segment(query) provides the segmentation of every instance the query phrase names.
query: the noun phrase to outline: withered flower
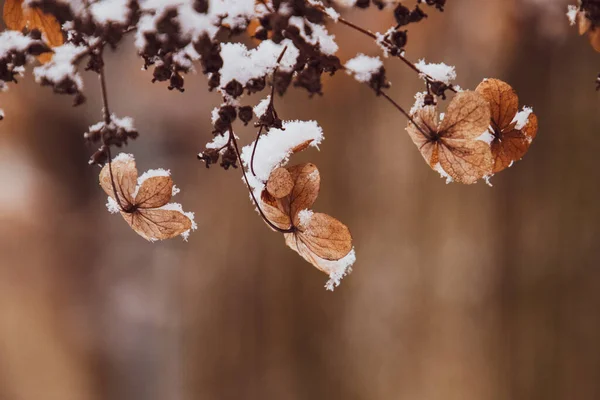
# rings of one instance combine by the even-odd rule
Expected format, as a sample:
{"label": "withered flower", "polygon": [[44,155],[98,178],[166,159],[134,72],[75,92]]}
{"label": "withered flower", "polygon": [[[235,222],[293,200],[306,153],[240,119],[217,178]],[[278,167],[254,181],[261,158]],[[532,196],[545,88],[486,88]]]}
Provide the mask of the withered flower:
{"label": "withered flower", "polygon": [[455,181],[466,184],[472,184],[484,177],[490,175],[493,163],[490,147],[486,142],[478,139],[489,127],[490,111],[487,102],[481,95],[471,91],[466,91],[457,94],[452,100],[442,121],[435,106],[425,106],[418,109],[413,116],[416,125],[412,122],[408,123],[407,131],[428,164],[435,170]]}
{"label": "withered flower", "polygon": [[261,195],[261,207],[267,219],[284,233],[286,244],[318,269],[331,276],[326,286],[330,291],[338,285],[342,277],[351,271],[350,267],[355,259],[350,231],[345,225],[336,219],[326,214],[314,212],[310,209],[318,196],[320,185],[320,176],[317,168],[314,164],[308,163],[290,167],[280,168],[273,170]]}
{"label": "withered flower", "polygon": [[497,173],[512,165],[513,161],[518,161],[526,154],[532,141],[536,135],[538,127],[538,119],[531,109],[524,107],[522,111],[518,113],[519,102],[518,95],[510,85],[498,79],[487,79],[480,83],[476,89],[489,103],[491,114],[490,130],[493,136],[491,144],[491,149],[494,160],[493,173]]}
{"label": "withered flower", "polygon": [[135,232],[147,240],[152,241],[168,239],[180,235],[186,240],[190,231],[197,228],[193,218],[193,213],[185,213],[178,203],[169,203],[173,195],[179,191],[174,185],[168,171],[159,169],[148,171],[138,179],[138,173],[133,156],[121,152],[111,163],[104,166],[100,173],[100,184],[109,197],[108,207],[110,212],[119,212]]}

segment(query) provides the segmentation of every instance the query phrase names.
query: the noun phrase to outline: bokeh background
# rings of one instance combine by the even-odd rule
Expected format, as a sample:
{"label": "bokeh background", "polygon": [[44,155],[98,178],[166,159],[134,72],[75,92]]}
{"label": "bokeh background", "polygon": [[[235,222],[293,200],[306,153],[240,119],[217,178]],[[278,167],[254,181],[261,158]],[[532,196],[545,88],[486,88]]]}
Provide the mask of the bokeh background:
{"label": "bokeh background", "polygon": [[[312,150],[292,161],[313,161],[321,169],[322,189],[315,208],[341,219],[352,229],[358,258],[354,271],[333,294],[323,289],[326,277],[285,247],[282,236],[269,230],[254,211],[238,170],[207,169],[194,157],[211,137],[210,112],[220,99],[207,91],[203,75],[188,77],[184,94],[169,92],[163,84],[150,84],[151,72],[143,72],[130,42],[108,58],[109,96],[113,112],[134,117],[141,136],[126,149],[136,155],[139,170],[168,167],[182,191],[176,199],[195,213],[199,228],[186,243],[178,239],[151,245],[135,234],[121,218],[105,211],[106,197],[97,184],[99,169],[86,164],[94,149],[85,145],[81,134],[101,117],[98,81],[92,74],[86,75],[87,105],[71,109],[71,101],[33,83],[30,74],[0,98],[7,115],[0,129],[0,400],[374,399],[431,400],[600,399],[600,177],[599,96],[593,82],[600,69],[600,57],[566,20],[564,0],[450,0],[443,14],[432,11],[427,21],[410,28],[407,57],[455,65],[462,88],[474,88],[483,77],[498,77],[516,87],[522,104],[532,105],[541,122],[538,135],[525,159],[492,179],[494,187],[447,185],[427,166],[405,132],[406,120],[383,100],[342,73],[326,80],[324,97],[309,99],[305,92],[293,89],[277,103],[280,115],[287,119],[317,119],[327,135],[320,152]],[[390,95],[409,109],[422,83],[399,60],[385,60],[393,86]],[[340,57],[345,60],[360,52],[376,56],[378,48],[358,33],[341,26],[332,28],[341,44]],[[345,17],[378,32],[392,25],[391,13],[351,12]],[[254,131],[239,129],[243,143],[251,142]]]}

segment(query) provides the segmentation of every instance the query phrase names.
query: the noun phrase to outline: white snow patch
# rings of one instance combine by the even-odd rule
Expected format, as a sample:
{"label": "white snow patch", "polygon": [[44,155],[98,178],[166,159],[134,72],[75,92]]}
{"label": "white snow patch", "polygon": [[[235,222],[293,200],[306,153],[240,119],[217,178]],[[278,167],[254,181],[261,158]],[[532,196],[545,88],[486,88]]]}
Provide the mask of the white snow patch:
{"label": "white snow patch", "polygon": [[228,130],[225,134],[221,135],[216,135],[211,142],[210,142],[206,144],[206,148],[211,149],[219,149],[225,146],[227,143],[229,139],[229,137]]}
{"label": "white snow patch", "polygon": [[120,153],[115,157],[113,158],[112,162],[121,162],[135,161],[135,159],[133,155],[132,154],[124,153]]}
{"label": "white snow patch", "polygon": [[261,100],[253,109],[254,114],[259,118],[263,116],[265,113],[270,103],[271,99],[271,95],[268,95],[265,99]]}
{"label": "white snow patch", "polygon": [[383,63],[379,57],[373,57],[367,56],[363,54],[358,54],[357,56],[347,61],[345,65],[347,73],[354,76],[357,81],[362,82],[369,82],[373,74],[377,73],[383,65]]}
{"label": "white snow patch", "polygon": [[520,130],[524,128],[528,121],[530,115],[533,111],[531,107],[523,107],[521,111],[516,114],[512,122],[516,123],[515,128],[515,129]]}
{"label": "white snow patch", "polygon": [[37,83],[45,79],[55,84],[57,84],[68,78],[74,81],[79,91],[83,88],[83,80],[76,68],[75,64],[81,56],[85,54],[88,50],[85,46],[76,46],[71,43],[67,43],[53,48],[54,54],[50,62],[38,67],[34,68],[33,72]]}
{"label": "white snow patch", "polygon": [[108,210],[111,214],[119,213],[122,210],[116,200],[109,196],[108,195],[106,206]]}
{"label": "white snow patch", "polygon": [[[322,128],[318,125],[316,121],[287,121],[283,123],[283,129],[272,128],[267,134],[261,136],[258,140],[254,160],[254,171],[257,175],[247,174],[251,187],[257,190],[261,190],[273,169],[279,166],[285,165],[288,161],[293,149],[297,146],[311,140],[310,146],[318,148],[318,145],[324,140]],[[246,168],[250,170],[250,163],[254,142],[242,148],[241,158]]]}
{"label": "white snow patch", "polygon": [[323,268],[329,275],[329,279],[325,285],[326,290],[333,291],[335,287],[338,287],[344,277],[352,272],[352,266],[356,260],[356,256],[354,247],[348,254],[341,259],[336,261],[332,261],[321,259],[319,259],[319,266]]}
{"label": "white snow patch", "polygon": [[455,80],[457,76],[455,71],[455,67],[446,65],[445,63],[426,63],[423,59],[415,64],[417,68],[421,71],[423,78],[427,75],[435,80],[440,81],[448,85]]}
{"label": "white snow patch", "polygon": [[429,93],[425,92],[417,92],[414,97],[415,97],[415,102],[409,112],[410,115],[415,115],[416,112],[425,107],[425,96]]}
{"label": "white snow patch", "polygon": [[[313,46],[318,44],[321,52],[328,55],[332,55],[336,53],[339,47],[335,41],[335,36],[328,33],[325,27],[321,25],[314,24],[304,19],[303,17],[294,16],[289,19],[289,25],[296,26],[299,30],[301,37]],[[308,26],[312,32],[309,36],[306,34],[305,26]]]}
{"label": "white snow patch", "polygon": [[568,10],[566,14],[571,26],[575,25],[577,22],[577,18],[579,11],[579,7],[575,5],[568,5]]}
{"label": "white snow patch", "polygon": [[101,25],[105,25],[109,23],[116,24],[125,25],[127,24],[130,10],[129,7],[130,0],[100,0],[90,5],[89,10],[94,20]]}
{"label": "white snow patch", "polygon": [[480,136],[475,139],[478,140],[479,140],[484,142],[490,145],[494,139],[494,137],[492,133],[490,131],[491,127],[489,127],[488,130],[484,131]]}
{"label": "white snow patch", "polygon": [[277,66],[277,60],[286,46],[288,47],[279,65],[279,70],[288,71],[294,66],[299,55],[299,51],[290,40],[286,39],[279,44],[269,41],[264,41],[255,49],[248,49],[243,43],[225,43],[221,45],[221,50],[220,54],[223,60],[223,66],[220,70],[221,78],[221,88],[224,88],[230,81],[235,80],[244,86],[250,80],[254,78],[259,78],[272,73]]}
{"label": "white snow patch", "polygon": [[446,179],[446,184],[449,184],[453,182],[453,178],[444,170],[439,162],[438,163],[437,162],[433,168],[433,169],[441,175],[441,177]]}

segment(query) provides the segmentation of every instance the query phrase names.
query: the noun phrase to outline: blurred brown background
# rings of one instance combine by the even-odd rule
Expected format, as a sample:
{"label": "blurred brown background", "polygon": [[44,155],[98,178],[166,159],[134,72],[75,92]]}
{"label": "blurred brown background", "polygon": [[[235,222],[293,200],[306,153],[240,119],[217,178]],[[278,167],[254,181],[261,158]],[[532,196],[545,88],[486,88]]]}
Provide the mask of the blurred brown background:
{"label": "blurred brown background", "polygon": [[[294,90],[278,102],[280,115],[287,119],[318,119],[327,135],[321,152],[311,151],[293,161],[311,160],[321,168],[322,190],[315,208],[343,220],[353,231],[358,259],[353,272],[333,294],[323,290],[326,277],[285,247],[282,236],[269,230],[254,211],[237,170],[206,169],[194,156],[211,137],[210,112],[220,98],[207,92],[203,75],[188,77],[184,94],[169,92],[164,85],[150,83],[151,73],[141,71],[130,42],[107,60],[111,107],[117,115],[134,117],[141,137],[126,149],[136,155],[139,170],[169,167],[182,193],[175,199],[195,213],[199,228],[187,244],[178,239],[151,245],[135,234],[121,218],[105,211],[106,197],[97,184],[98,168],[86,166],[93,149],[85,146],[81,133],[101,118],[97,78],[86,74],[87,105],[73,109],[68,98],[56,96],[32,83],[30,74],[0,98],[7,117],[0,125],[0,400],[376,399],[449,400],[544,399],[600,399],[600,179],[599,94],[593,90],[600,57],[568,24],[564,0],[449,0],[447,10],[410,29],[408,57],[456,65],[460,86],[473,89],[483,77],[497,77],[514,85],[523,104],[532,105],[541,122],[538,136],[525,159],[493,179],[494,187],[447,185],[426,165],[405,132],[406,120],[385,102],[341,72],[326,82],[325,97],[308,100],[305,92]],[[394,87],[390,94],[408,109],[421,83],[400,61],[385,60]],[[379,50],[359,33],[335,26],[343,61],[360,52],[375,55]],[[351,12],[346,17],[380,32],[392,24],[389,13]],[[244,144],[252,140],[252,129],[239,130]]]}

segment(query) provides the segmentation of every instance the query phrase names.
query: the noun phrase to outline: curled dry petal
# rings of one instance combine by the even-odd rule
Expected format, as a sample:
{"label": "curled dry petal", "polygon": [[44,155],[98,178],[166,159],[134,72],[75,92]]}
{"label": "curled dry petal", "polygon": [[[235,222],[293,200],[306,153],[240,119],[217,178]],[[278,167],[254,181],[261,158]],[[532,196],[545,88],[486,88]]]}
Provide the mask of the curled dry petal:
{"label": "curled dry petal", "polygon": [[486,79],[480,83],[476,89],[489,104],[492,123],[501,129],[503,129],[509,126],[518,112],[519,102],[518,95],[512,87],[503,81],[496,79]]}
{"label": "curled dry petal", "polygon": [[192,221],[186,216],[179,211],[159,209],[139,209],[132,213],[121,213],[123,217],[135,232],[147,240],[152,241],[169,239],[178,236],[192,228]]}
{"label": "curled dry petal", "polygon": [[283,230],[287,230],[291,228],[292,224],[290,216],[286,213],[280,201],[272,196],[266,191],[261,192],[261,208],[267,219],[278,228]]}
{"label": "curled dry petal", "polygon": [[298,222],[297,219],[298,212],[304,209],[310,209],[318,197],[320,186],[320,175],[316,166],[310,163],[289,167],[287,168],[294,183],[293,189],[289,195],[289,202],[288,215],[292,217],[296,226]]}
{"label": "curled dry petal", "polygon": [[168,203],[171,199],[173,191],[173,182],[171,176],[155,176],[147,179],[141,184],[135,198],[135,204],[140,208],[156,208],[161,207]]}
{"label": "curled dry petal", "polygon": [[591,44],[595,51],[600,52],[600,29],[592,24],[592,21],[587,17],[584,12],[579,11],[577,15],[579,34],[582,35],[587,33]]}
{"label": "curled dry petal", "polygon": [[134,202],[133,195],[136,189],[138,172],[136,167],[135,160],[131,155],[126,157],[118,157],[113,160],[111,164],[106,164],[102,169],[100,173],[100,184],[109,197],[117,200],[113,191],[113,187],[111,177],[111,168],[115,187],[121,207],[133,206]]}
{"label": "curled dry petal", "polygon": [[310,146],[313,141],[314,143],[314,139],[309,139],[292,148],[291,151],[292,154],[295,154],[304,150]]}
{"label": "curled dry petal", "polygon": [[418,127],[409,121],[407,129],[409,135],[421,153],[427,163],[433,168],[438,162],[438,148],[436,143],[430,139],[437,134],[437,128],[439,124],[439,117],[436,108],[433,106],[425,106],[418,111],[414,116],[413,120],[417,123]]}
{"label": "curled dry petal", "polygon": [[297,235],[310,251],[320,258],[327,260],[337,260],[342,258],[348,254],[352,248],[352,238],[349,229],[342,223],[336,219],[326,214],[320,213],[314,213],[311,218],[307,226],[302,230],[298,230]]}
{"label": "curled dry petal", "polygon": [[283,168],[277,168],[272,171],[267,182],[266,187],[268,192],[274,197],[278,199],[282,198],[290,194],[294,186],[294,182],[290,173],[287,169]]}

